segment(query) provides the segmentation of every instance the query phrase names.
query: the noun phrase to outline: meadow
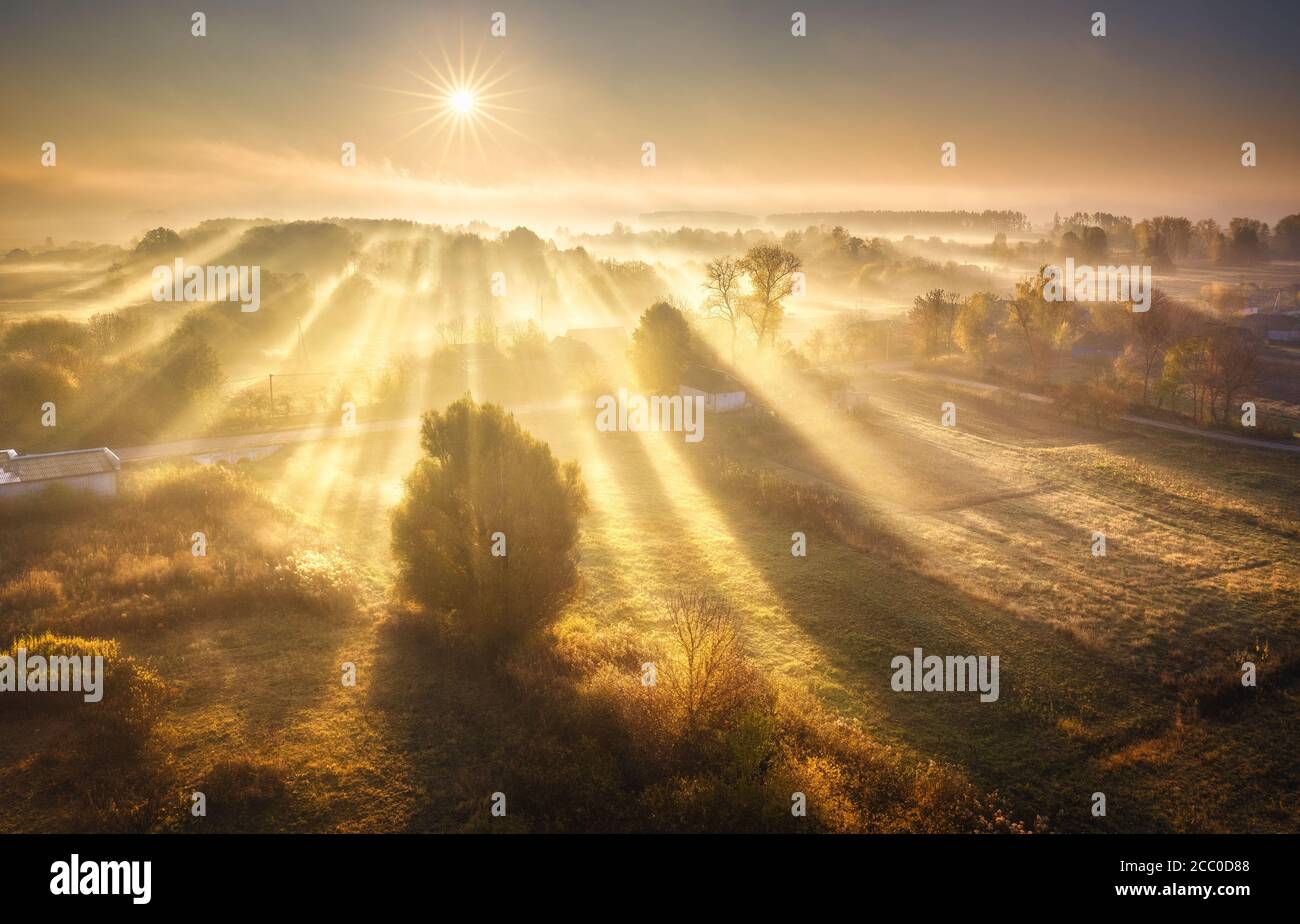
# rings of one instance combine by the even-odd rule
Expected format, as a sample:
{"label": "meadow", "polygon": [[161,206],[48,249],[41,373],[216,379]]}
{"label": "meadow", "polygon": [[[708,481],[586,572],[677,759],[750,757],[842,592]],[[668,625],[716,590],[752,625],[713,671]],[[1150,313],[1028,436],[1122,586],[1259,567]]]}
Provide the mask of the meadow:
{"label": "meadow", "polygon": [[[581,588],[542,648],[526,651],[504,671],[487,670],[437,641],[437,629],[391,596],[387,515],[418,452],[414,431],[393,430],[290,446],[237,472],[151,464],[128,471],[124,497],[88,512],[79,505],[46,511],[34,529],[0,523],[0,613],[11,636],[28,630],[117,640],[124,655],[164,686],[147,733],[131,744],[96,739],[65,715],[13,715],[0,754],[6,830],[487,830],[486,795],[500,789],[519,795],[509,824],[520,831],[690,827],[645,793],[656,791],[610,757],[609,733],[590,716],[592,689],[629,680],[670,635],[665,601],[679,588],[710,587],[735,606],[746,652],[761,676],[863,737],[893,780],[936,772],[935,790],[991,794],[1010,823],[1051,831],[1282,831],[1295,829],[1295,669],[1298,529],[1287,508],[1300,475],[1290,457],[1126,430],[1097,431],[1062,423],[1052,411],[901,376],[861,373],[868,405],[785,417],[711,417],[705,441],[688,445],[679,434],[597,433],[583,409],[520,414],[522,425],[581,466],[592,506],[581,527]],[[891,692],[889,660],[914,648],[1001,656],[1000,701]],[[1245,655],[1260,663],[1260,687],[1241,695],[1236,666]],[[215,808],[202,820],[188,814],[187,792],[202,789]],[[960,408],[956,432],[938,426],[938,405],[950,399]],[[192,557],[187,537],[205,526],[211,543],[207,558]],[[1092,792],[1108,793],[1108,817],[1089,816]],[[1108,533],[1107,557],[1088,552],[1094,528]],[[358,687],[340,685],[339,664],[356,664]],[[791,556],[792,532],[807,534],[808,557]],[[539,685],[551,701],[520,696]],[[854,815],[841,829],[871,828]]]}

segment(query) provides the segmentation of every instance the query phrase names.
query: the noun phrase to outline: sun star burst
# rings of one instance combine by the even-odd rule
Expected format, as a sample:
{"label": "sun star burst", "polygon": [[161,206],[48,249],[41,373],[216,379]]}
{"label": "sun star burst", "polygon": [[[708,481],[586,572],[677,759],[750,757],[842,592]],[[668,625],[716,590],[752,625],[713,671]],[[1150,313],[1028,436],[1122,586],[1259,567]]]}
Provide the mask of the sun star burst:
{"label": "sun star burst", "polygon": [[524,138],[523,134],[507,122],[508,115],[522,110],[503,104],[502,100],[525,91],[518,89],[508,89],[508,82],[515,70],[500,70],[500,60],[480,66],[481,48],[467,65],[462,41],[459,63],[454,64],[446,52],[442,51],[443,67],[438,67],[422,55],[424,71],[404,70],[422,86],[416,89],[382,87],[377,89],[420,100],[419,106],[393,114],[400,116],[417,116],[416,122],[396,140],[399,144],[413,137],[422,137],[426,146],[441,140],[440,169],[444,166],[450,153],[456,148],[462,163],[469,147],[473,147],[484,165],[488,165],[488,148],[497,141],[498,130]]}

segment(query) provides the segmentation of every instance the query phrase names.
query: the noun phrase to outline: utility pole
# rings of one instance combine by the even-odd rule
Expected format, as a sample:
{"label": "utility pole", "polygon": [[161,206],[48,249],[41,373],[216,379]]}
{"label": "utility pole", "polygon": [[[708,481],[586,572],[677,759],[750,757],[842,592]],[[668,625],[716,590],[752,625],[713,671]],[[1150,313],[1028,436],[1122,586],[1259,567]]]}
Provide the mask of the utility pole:
{"label": "utility pole", "polygon": [[268,382],[270,401],[270,412],[271,416],[274,416],[275,408],[274,408],[273,373],[268,373]]}

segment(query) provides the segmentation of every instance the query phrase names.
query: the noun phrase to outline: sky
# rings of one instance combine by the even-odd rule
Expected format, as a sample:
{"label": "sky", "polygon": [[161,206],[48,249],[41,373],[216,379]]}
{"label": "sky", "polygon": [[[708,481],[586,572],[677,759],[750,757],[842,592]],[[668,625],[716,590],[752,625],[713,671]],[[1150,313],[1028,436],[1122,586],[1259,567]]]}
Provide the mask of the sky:
{"label": "sky", "polygon": [[[1019,209],[1038,222],[1077,210],[1219,218],[1247,215],[1271,222],[1300,208],[1300,3],[1253,0],[986,0],[789,0],[396,2],[220,0],[116,0],[112,3],[12,0],[0,8],[0,245],[52,238],[123,242],[158,224],[180,228],[214,217],[397,217],[450,224],[476,219],[536,228],[601,228],[651,210],[729,210],[758,215],[784,211],[920,208]],[[440,85],[478,90],[470,114],[451,116]],[[190,35],[195,7],[207,14],[207,37]],[[1258,167],[1240,165],[1244,141],[1258,145]],[[940,145],[955,142],[957,166],[940,166]],[[791,13],[806,13],[807,36],[791,36]],[[1106,37],[1090,34],[1095,10],[1107,12]],[[356,167],[340,164],[343,142],[357,145]],[[41,166],[42,144],[56,143],[56,166]],[[497,11],[505,13],[506,36],[489,34]],[[643,143],[655,144],[655,166],[642,165]]]}

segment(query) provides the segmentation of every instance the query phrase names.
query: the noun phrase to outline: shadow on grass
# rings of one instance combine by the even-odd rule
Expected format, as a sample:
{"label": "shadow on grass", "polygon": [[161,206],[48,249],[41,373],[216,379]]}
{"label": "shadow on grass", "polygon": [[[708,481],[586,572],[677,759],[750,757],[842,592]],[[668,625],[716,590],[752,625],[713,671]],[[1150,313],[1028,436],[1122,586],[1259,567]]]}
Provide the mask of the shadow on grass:
{"label": "shadow on grass", "polygon": [[[815,641],[847,693],[831,704],[844,713],[864,718],[875,736],[914,747],[920,754],[965,766],[979,785],[999,790],[1023,815],[1049,814],[1056,828],[1146,830],[1156,827],[1156,816],[1142,806],[1130,806],[1122,819],[1098,820],[1088,816],[1089,800],[1102,778],[1090,763],[1121,739],[1150,732],[1156,727],[1151,719],[1123,727],[1130,712],[1156,716],[1162,693],[1144,678],[1120,672],[1114,664],[1099,664],[1090,650],[1058,630],[1015,617],[936,579],[843,546],[833,537],[809,533],[809,558],[791,557],[789,534],[802,526],[800,518],[771,517],[734,502],[716,504],[726,519],[729,533],[749,559],[765,561],[764,576],[790,619]],[[891,659],[919,647],[928,655],[999,655],[1002,693],[997,703],[981,704],[975,694],[897,693],[890,689]],[[678,459],[707,484],[707,457],[679,450]],[[1069,729],[1117,721],[1120,727],[1081,735]]]}

